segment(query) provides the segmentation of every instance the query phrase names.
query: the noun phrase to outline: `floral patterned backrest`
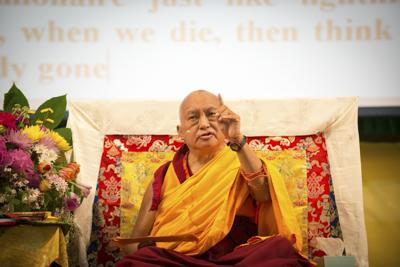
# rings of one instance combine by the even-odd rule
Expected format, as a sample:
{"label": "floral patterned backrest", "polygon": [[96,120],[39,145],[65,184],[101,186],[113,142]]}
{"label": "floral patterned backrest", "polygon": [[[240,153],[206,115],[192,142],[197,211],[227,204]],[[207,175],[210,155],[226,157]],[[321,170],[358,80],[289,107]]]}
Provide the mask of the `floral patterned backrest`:
{"label": "floral patterned backrest", "polygon": [[[153,173],[162,163],[171,159],[174,153],[182,144],[174,136],[162,135],[142,135],[138,136],[116,135],[105,135],[104,144],[93,211],[92,235],[88,251],[88,258],[90,266],[112,266],[119,258],[119,249],[110,241],[114,236],[119,235],[129,237],[132,231],[145,189],[149,183]],[[303,251],[311,257],[323,255],[323,252],[316,249],[315,237],[341,237],[341,233],[333,189],[324,135],[319,134],[304,136],[274,137],[258,136],[248,137],[248,143],[257,152],[258,156],[269,160],[278,165],[284,179],[297,214],[298,220],[303,230],[304,246]]]}

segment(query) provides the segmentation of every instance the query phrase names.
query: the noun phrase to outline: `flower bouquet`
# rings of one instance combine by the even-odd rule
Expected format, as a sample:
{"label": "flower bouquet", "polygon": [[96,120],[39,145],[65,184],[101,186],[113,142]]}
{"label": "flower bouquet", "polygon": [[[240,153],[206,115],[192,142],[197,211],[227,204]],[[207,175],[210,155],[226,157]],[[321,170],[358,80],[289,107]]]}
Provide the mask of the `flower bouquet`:
{"label": "flower bouquet", "polygon": [[76,178],[79,171],[79,165],[74,162],[68,162],[64,153],[72,149],[72,134],[69,128],[61,127],[66,108],[66,95],[52,98],[46,101],[34,112],[30,110],[28,101],[22,92],[14,85],[4,96],[4,104],[3,111],[0,111],[0,212],[6,213],[13,212],[51,211],[52,215],[71,219],[71,212],[78,208],[83,200],[90,192],[91,188],[77,182]]}

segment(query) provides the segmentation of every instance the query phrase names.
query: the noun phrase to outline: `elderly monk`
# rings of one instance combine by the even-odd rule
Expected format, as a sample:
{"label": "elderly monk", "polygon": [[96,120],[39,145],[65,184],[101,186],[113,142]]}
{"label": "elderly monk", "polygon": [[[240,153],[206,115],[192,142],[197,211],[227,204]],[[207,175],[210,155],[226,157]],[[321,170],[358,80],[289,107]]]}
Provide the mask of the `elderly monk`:
{"label": "elderly monk", "polygon": [[[245,135],[241,132],[240,117],[224,104],[222,98],[204,90],[191,92],[182,102],[180,108],[180,125],[176,127],[179,135],[185,143],[176,153],[172,161],[163,165],[155,172],[153,181],[145,193],[134,230],[134,237],[149,237],[148,241],[124,247],[125,253],[129,253],[118,262],[117,266],[310,266],[310,262],[298,252],[302,246],[301,234],[284,183],[276,170],[266,162],[261,161],[247,144]],[[153,242],[152,237],[165,237],[169,237],[169,242]]]}

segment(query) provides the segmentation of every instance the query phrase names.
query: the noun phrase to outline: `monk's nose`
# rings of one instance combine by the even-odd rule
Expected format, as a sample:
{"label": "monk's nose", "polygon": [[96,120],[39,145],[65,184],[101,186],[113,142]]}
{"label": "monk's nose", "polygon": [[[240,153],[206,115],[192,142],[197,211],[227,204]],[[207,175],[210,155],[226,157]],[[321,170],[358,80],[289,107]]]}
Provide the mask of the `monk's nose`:
{"label": "monk's nose", "polygon": [[199,119],[199,127],[200,129],[204,129],[210,127],[210,124],[208,119],[206,115],[202,114]]}

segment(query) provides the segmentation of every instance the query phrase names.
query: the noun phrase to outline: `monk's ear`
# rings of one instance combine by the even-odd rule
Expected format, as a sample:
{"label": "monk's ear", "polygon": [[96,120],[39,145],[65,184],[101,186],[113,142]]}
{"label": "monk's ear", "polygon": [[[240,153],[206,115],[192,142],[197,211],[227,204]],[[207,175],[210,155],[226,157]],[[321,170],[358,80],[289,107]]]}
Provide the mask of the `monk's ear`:
{"label": "monk's ear", "polygon": [[176,126],[178,137],[181,139],[183,139],[183,134],[182,136],[181,129],[182,129],[180,125],[178,125]]}

